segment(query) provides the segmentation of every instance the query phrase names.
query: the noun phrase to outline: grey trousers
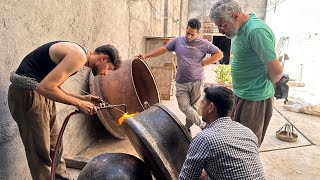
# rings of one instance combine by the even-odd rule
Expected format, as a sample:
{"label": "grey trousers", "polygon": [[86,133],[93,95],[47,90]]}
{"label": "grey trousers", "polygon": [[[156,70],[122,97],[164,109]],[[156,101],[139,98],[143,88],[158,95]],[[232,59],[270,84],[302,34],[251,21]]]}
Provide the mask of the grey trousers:
{"label": "grey trousers", "polygon": [[[53,154],[59,132],[58,122],[56,120],[56,111],[55,102],[44,97],[33,90],[27,90],[11,84],[8,93],[8,103],[11,114],[18,126],[21,138],[24,145],[27,158],[32,177],[35,180],[40,180],[49,179]],[[64,160],[62,157],[63,146],[61,145],[60,153],[56,161],[56,179],[70,179],[70,177],[66,171],[66,165]]]}
{"label": "grey trousers", "polygon": [[180,83],[176,82],[176,96],[179,108],[186,116],[186,125],[185,123],[186,128],[190,128],[193,124],[195,124],[201,128],[205,128],[206,124],[205,122],[201,120],[197,112],[199,108],[201,95],[203,91],[204,84],[204,80],[199,80],[199,81],[184,83]]}
{"label": "grey trousers", "polygon": [[231,118],[235,121],[236,121],[249,128],[255,133],[258,139],[259,145],[260,146],[263,141],[265,134],[272,116],[273,110],[273,106],[274,98],[272,97],[268,99],[259,101],[254,101],[246,100],[236,96],[235,101],[235,105],[231,114]]}

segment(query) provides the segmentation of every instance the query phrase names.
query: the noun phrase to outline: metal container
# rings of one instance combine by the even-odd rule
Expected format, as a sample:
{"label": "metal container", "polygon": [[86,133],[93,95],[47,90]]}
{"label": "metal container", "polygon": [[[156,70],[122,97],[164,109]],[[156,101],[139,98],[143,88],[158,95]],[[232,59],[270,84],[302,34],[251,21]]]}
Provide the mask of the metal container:
{"label": "metal container", "polygon": [[[154,78],[149,68],[145,62],[139,59],[129,60],[123,61],[122,66],[115,71],[109,71],[107,75],[101,76],[93,76],[91,72],[90,81],[90,91],[92,95],[100,96],[104,100],[110,104],[126,104],[127,108],[128,114],[133,113],[144,111],[146,109],[145,104],[153,105],[160,102],[160,97],[157,86],[155,82]],[[127,136],[122,126],[118,125],[117,121],[124,113],[115,108],[98,111],[97,115],[102,123],[109,132],[114,136],[120,139],[124,139],[128,137]]]}
{"label": "metal container", "polygon": [[177,179],[183,165],[191,140],[191,136],[187,130],[173,113],[163,105],[155,104],[144,111],[132,117],[130,117],[124,120],[123,125],[133,146],[139,155],[151,170],[155,178],[159,180],[162,179]]}
{"label": "metal container", "polygon": [[136,157],[128,154],[120,153],[105,153],[107,154],[102,154],[95,157],[82,169],[78,177],[78,180],[135,180],[152,180],[152,178],[150,170],[143,161]]}

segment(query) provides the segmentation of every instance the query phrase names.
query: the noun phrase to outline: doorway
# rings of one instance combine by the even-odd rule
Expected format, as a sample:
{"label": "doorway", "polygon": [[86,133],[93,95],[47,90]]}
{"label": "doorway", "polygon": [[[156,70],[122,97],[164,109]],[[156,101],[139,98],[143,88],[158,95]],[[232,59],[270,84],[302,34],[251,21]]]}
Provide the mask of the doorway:
{"label": "doorway", "polygon": [[224,36],[213,36],[213,38],[212,43],[220,49],[223,53],[224,57],[219,61],[221,65],[222,64],[229,64],[230,60],[231,41],[232,40]]}

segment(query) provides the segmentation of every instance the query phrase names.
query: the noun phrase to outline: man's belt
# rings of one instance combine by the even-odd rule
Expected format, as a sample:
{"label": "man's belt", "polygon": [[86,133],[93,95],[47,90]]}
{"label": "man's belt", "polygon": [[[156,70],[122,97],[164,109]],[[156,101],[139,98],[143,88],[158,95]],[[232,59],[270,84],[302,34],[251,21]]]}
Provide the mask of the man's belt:
{"label": "man's belt", "polygon": [[36,89],[37,85],[39,84],[36,80],[35,78],[32,78],[21,75],[16,74],[16,72],[14,71],[10,73],[10,82],[15,85],[25,89],[32,90]]}

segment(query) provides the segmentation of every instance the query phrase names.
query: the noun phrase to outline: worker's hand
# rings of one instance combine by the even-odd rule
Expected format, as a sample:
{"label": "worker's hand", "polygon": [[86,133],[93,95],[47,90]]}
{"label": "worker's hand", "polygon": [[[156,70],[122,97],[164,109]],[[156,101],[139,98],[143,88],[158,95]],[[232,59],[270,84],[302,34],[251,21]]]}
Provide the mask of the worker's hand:
{"label": "worker's hand", "polygon": [[205,63],[203,59],[201,61],[201,65],[204,66],[205,66]]}
{"label": "worker's hand", "polygon": [[207,179],[207,174],[205,170],[203,168],[201,176],[200,175],[199,180],[207,180],[208,178]]}
{"label": "worker's hand", "polygon": [[145,55],[141,54],[140,54],[136,56],[137,58],[145,60],[144,59],[146,58]]}
{"label": "worker's hand", "polygon": [[81,101],[79,105],[77,106],[79,110],[82,114],[88,115],[92,115],[97,113],[97,109],[95,105],[93,103],[86,101]]}
{"label": "worker's hand", "polygon": [[83,100],[90,102],[96,105],[98,105],[98,104],[103,102],[102,98],[98,96],[88,95],[84,95],[82,96]]}

